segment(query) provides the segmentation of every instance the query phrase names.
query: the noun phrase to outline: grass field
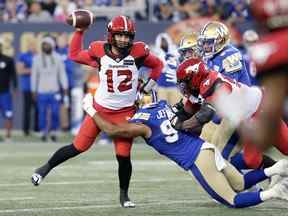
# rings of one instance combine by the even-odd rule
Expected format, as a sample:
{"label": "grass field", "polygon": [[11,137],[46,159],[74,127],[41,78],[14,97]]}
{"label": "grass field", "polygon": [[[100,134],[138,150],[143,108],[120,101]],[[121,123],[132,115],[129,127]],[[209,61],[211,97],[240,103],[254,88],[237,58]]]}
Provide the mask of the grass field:
{"label": "grass field", "polygon": [[137,205],[136,209],[124,209],[120,207],[118,200],[117,164],[114,158],[112,146],[94,146],[89,152],[69,161],[55,169],[46,178],[42,185],[35,187],[30,183],[30,177],[34,169],[46,161],[51,154],[60,146],[66,143],[53,144],[49,143],[25,142],[18,138],[17,142],[6,144],[0,144],[1,149],[0,156],[0,215],[35,216],[112,216],[130,215],[145,216],[163,215],[168,216],[172,215],[209,216],[259,216],[265,215],[288,216],[288,205],[283,201],[270,201],[257,207],[245,209],[229,209],[213,202],[194,182],[191,176],[172,163],[157,154],[149,147],[141,143],[135,144],[133,148],[133,174],[130,189],[130,196]]}

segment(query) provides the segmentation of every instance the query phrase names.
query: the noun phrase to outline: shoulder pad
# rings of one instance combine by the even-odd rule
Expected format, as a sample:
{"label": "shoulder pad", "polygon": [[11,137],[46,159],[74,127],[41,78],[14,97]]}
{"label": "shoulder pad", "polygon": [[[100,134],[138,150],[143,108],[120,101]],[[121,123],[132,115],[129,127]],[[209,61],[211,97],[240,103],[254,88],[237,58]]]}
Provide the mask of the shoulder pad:
{"label": "shoulder pad", "polygon": [[93,57],[99,58],[104,56],[105,54],[104,46],[105,42],[106,41],[95,41],[91,43],[90,44],[88,50],[90,56]]}
{"label": "shoulder pad", "polygon": [[135,58],[139,58],[144,57],[148,55],[150,51],[148,45],[142,42],[137,42],[133,43],[130,53],[130,55],[131,55]]}

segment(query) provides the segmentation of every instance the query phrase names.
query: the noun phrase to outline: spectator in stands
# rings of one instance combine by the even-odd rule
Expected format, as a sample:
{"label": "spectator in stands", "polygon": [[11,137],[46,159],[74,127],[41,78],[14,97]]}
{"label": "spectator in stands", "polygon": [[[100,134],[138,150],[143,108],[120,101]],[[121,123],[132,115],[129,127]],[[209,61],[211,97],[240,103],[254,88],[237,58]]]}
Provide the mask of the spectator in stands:
{"label": "spectator in stands", "polygon": [[22,93],[23,97],[23,101],[24,107],[23,105],[22,122],[23,122],[22,127],[24,135],[28,136],[30,133],[31,111],[34,110],[34,119],[35,123],[34,126],[34,130],[38,130],[38,122],[37,124],[38,116],[37,118],[38,113],[37,113],[35,104],[32,97],[31,88],[31,72],[33,57],[36,55],[37,51],[36,40],[32,37],[25,41],[29,44],[28,49],[28,51],[21,53],[20,53],[17,64],[17,72],[19,76],[20,85],[20,89]]}
{"label": "spectator in stands", "polygon": [[153,20],[156,21],[172,21],[174,22],[179,21],[179,18],[175,12],[175,9],[174,9],[172,4],[170,0],[159,0],[154,6],[154,13]]}
{"label": "spectator in stands", "polygon": [[67,16],[73,12],[77,7],[75,3],[68,0],[59,0],[54,13],[54,20],[58,21],[59,22],[65,22]]}
{"label": "spectator in stands", "polygon": [[52,17],[54,14],[54,12],[56,8],[57,4],[55,0],[46,0],[41,2],[42,6],[42,9],[48,11]]}
{"label": "spectator in stands", "polygon": [[234,0],[232,3],[231,13],[227,21],[233,25],[242,33],[249,29],[255,29],[255,22],[253,16],[252,18],[251,12],[246,1],[244,0]]}
{"label": "spectator in stands", "polygon": [[123,0],[94,0],[96,6],[122,6],[123,4]]}
{"label": "spectator in stands", "polygon": [[49,13],[48,11],[42,9],[40,2],[33,2],[30,6],[30,14],[27,19],[28,22],[40,23],[41,22],[51,22],[53,21],[52,17]]}
{"label": "spectator in stands", "polygon": [[200,16],[201,2],[198,0],[172,0],[173,5],[176,10],[177,10],[181,20],[187,19],[191,17]]}
{"label": "spectator in stands", "polygon": [[[59,127],[59,112],[61,97],[60,91],[62,87],[65,96],[67,97],[68,93],[68,82],[64,64],[62,59],[60,55],[55,52],[55,42],[53,38],[49,36],[45,36],[41,42],[41,52],[34,57],[32,65],[31,87],[34,99],[37,103],[39,114],[39,128],[42,133],[42,141],[46,141],[50,132],[52,141],[57,141],[56,132]],[[48,128],[47,119],[47,114],[49,108],[51,112],[50,128]]]}
{"label": "spectator in stands", "polygon": [[13,22],[15,23],[23,21],[26,19],[27,7],[25,1],[21,0],[10,0],[5,2],[5,8],[3,14],[3,21],[6,22]]}
{"label": "spectator in stands", "polygon": [[220,18],[218,17],[222,14],[221,9],[222,9],[220,5],[221,5],[221,2],[218,0],[204,0],[200,2],[202,3],[201,4],[200,11],[201,16],[212,16],[216,18]]}
{"label": "spectator in stands", "polygon": [[15,66],[13,58],[7,56],[3,54],[3,50],[4,42],[1,38],[0,40],[0,107],[2,114],[2,115],[5,119],[4,126],[6,130],[6,140],[10,140],[11,136],[12,122],[13,113],[12,102],[12,96],[10,90],[10,86],[13,82],[14,91],[16,90],[17,86],[17,80]]}

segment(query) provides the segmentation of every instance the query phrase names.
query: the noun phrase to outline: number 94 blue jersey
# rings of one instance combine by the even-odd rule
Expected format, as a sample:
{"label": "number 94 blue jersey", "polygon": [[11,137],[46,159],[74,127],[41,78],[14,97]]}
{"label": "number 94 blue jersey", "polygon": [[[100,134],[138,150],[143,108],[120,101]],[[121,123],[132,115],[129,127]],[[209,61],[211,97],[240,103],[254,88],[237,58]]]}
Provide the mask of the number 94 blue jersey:
{"label": "number 94 blue jersey", "polygon": [[153,104],[148,105],[138,110],[138,111],[129,122],[146,124],[152,130],[152,134],[150,138],[146,139],[146,143],[151,146],[157,151],[161,154],[164,155],[175,162],[184,169],[187,170],[192,166],[198,155],[200,151],[202,145],[204,141],[197,136],[193,134],[175,130],[171,125],[169,119],[174,115],[170,107],[165,100],[160,102]]}

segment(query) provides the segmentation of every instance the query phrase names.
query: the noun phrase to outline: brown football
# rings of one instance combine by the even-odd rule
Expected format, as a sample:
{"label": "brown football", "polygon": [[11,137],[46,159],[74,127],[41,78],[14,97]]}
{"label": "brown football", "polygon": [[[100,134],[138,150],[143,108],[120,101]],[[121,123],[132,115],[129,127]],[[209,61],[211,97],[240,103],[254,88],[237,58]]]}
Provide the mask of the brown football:
{"label": "brown football", "polygon": [[84,29],[88,28],[92,23],[93,25],[94,20],[94,16],[92,12],[88,10],[83,9],[79,9],[74,11],[66,18],[66,21],[67,23],[75,28],[79,28]]}

